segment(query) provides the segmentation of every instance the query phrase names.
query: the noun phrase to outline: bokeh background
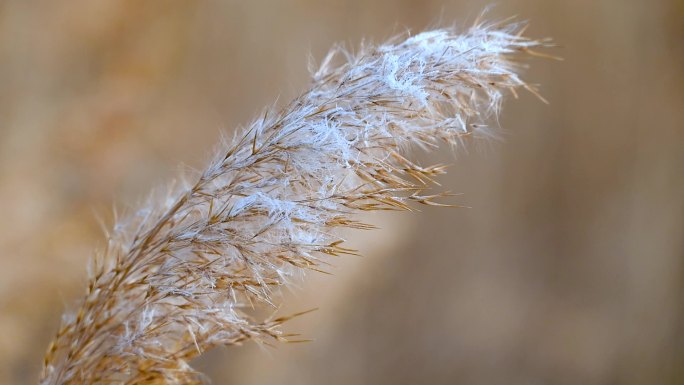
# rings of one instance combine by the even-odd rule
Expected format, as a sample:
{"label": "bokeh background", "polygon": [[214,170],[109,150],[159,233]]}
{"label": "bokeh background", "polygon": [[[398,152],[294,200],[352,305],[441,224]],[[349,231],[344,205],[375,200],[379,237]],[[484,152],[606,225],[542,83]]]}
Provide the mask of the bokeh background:
{"label": "bokeh background", "polygon": [[[684,384],[684,3],[680,0],[505,0],[489,12],[494,19],[516,15],[531,22],[528,35],[553,38],[562,47],[551,50],[566,61],[534,60],[526,78],[539,85],[550,106],[527,94],[506,103],[501,121],[503,141],[472,145],[458,153],[416,154],[424,162],[453,162],[449,175],[442,179],[445,189],[465,193],[456,200],[472,209],[423,208],[420,213],[371,217],[383,230],[352,235],[351,244],[366,256],[339,259],[332,277],[315,275],[286,296],[284,312],[321,308],[288,324],[286,330],[300,332],[315,342],[266,348],[250,344],[213,351],[194,363],[218,384]],[[113,206],[126,208],[178,174],[179,162],[197,169],[205,163],[222,131],[230,132],[276,100],[286,101],[306,88],[308,57],[319,61],[334,42],[358,43],[363,37],[377,42],[395,33],[451,23],[468,26],[489,2],[465,0],[424,0],[282,1],[102,0],[88,1],[6,0],[0,1],[0,384],[35,384],[45,348],[58,325],[60,314],[83,293],[86,261],[104,238],[97,218],[111,219]]]}

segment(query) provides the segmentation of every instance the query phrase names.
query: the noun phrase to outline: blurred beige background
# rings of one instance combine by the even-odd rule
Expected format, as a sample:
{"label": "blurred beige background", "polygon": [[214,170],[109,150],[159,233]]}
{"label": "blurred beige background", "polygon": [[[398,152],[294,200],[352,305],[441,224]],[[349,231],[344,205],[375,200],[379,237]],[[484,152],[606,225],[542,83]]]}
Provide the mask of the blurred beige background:
{"label": "blurred beige background", "polygon": [[[528,35],[555,38],[565,62],[535,60],[526,78],[541,85],[548,107],[529,95],[507,102],[501,120],[505,141],[474,145],[454,157],[447,151],[420,158],[425,162],[454,162],[444,188],[464,193],[457,201],[473,208],[452,210],[424,208],[421,213],[373,217],[383,230],[353,235],[353,242],[367,257],[339,259],[334,277],[313,276],[287,297],[285,311],[321,308],[286,327],[316,341],[264,350],[252,344],[213,351],[195,363],[219,384],[684,384],[684,4],[679,0],[512,0],[500,2],[490,15],[500,18],[515,15],[532,22]],[[178,174],[178,163],[201,168],[223,130],[230,132],[277,98],[287,100],[307,87],[307,56],[319,60],[334,42],[358,43],[363,37],[378,41],[408,28],[415,31],[442,23],[469,24],[488,2],[460,0],[246,1],[77,1],[3,0],[0,6],[0,384],[35,384],[43,354],[65,306],[71,306],[84,290],[86,260],[103,239],[97,217],[110,220],[113,206],[124,209]]]}

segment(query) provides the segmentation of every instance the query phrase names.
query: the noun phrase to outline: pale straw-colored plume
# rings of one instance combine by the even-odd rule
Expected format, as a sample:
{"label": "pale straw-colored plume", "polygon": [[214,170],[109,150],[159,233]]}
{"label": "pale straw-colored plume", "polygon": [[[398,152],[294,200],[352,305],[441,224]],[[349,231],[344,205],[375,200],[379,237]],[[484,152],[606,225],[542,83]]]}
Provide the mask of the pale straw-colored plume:
{"label": "pale straw-colored plume", "polygon": [[244,341],[288,340],[277,328],[286,318],[259,319],[251,309],[278,305],[278,287],[309,270],[325,270],[326,257],[354,252],[342,246],[338,228],[371,228],[354,218],[362,210],[407,210],[412,203],[437,204],[427,192],[435,176],[445,170],[440,166],[421,167],[402,155],[413,145],[431,149],[440,142],[454,145],[469,137],[485,133],[487,120],[497,115],[503,95],[520,87],[536,92],[519,78],[516,57],[546,43],[522,37],[520,25],[477,23],[460,35],[453,29],[433,30],[375,46],[363,46],[356,54],[335,48],[314,73],[311,88],[279,112],[267,111],[238,135],[192,183],[185,183],[166,195],[153,198],[142,209],[116,222],[104,251],[95,259],[87,292],[77,311],[67,314],[46,355],[40,384],[203,384],[204,378],[189,366],[189,360],[216,346],[238,344]]}

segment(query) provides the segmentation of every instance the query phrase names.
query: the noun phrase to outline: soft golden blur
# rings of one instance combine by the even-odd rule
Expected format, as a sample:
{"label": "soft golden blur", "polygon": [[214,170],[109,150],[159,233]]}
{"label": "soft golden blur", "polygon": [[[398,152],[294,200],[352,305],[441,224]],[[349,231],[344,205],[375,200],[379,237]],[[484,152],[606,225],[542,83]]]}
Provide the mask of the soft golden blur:
{"label": "soft golden blur", "polygon": [[[684,384],[684,6],[680,0],[506,0],[489,13],[495,19],[515,15],[532,22],[527,35],[552,38],[561,46],[549,53],[565,57],[564,63],[537,59],[524,77],[540,85],[548,106],[529,94],[507,102],[500,122],[505,140],[471,145],[454,157],[445,152],[421,157],[424,162],[453,162],[443,188],[464,193],[456,201],[473,208],[449,210],[424,208],[418,213],[373,216],[383,230],[351,235],[351,244],[367,257],[336,260],[335,276],[312,275],[285,297],[283,312],[321,307],[285,327],[315,341],[263,349],[252,344],[213,351],[194,363],[218,384]],[[450,23],[468,25],[489,1],[402,0],[278,1],[103,0],[91,1],[6,0],[0,3],[0,358],[0,384],[35,384],[45,349],[65,307],[71,307],[83,292],[88,258],[104,239],[99,221],[111,224],[114,205],[121,212],[179,174],[179,163],[201,168],[223,131],[230,133],[279,97],[280,104],[306,88],[308,56],[318,61],[335,41],[355,45],[364,38],[377,42],[395,33]]]}

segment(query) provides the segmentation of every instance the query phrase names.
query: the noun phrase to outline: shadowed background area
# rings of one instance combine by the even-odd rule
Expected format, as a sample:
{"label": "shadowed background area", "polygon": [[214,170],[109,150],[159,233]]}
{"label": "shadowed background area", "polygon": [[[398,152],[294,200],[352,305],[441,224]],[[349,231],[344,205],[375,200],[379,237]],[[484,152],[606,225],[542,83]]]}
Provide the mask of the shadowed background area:
{"label": "shadowed background area", "polygon": [[[417,155],[423,163],[453,162],[442,188],[464,194],[455,200],[471,209],[421,208],[421,213],[379,214],[368,219],[383,230],[350,235],[350,244],[366,256],[336,259],[332,277],[314,274],[285,296],[283,313],[320,307],[316,312],[292,321],[284,329],[301,333],[315,342],[262,348],[253,344],[210,352],[194,363],[218,384],[684,384],[684,7],[681,1],[593,0],[506,0],[489,13],[494,19],[516,15],[531,22],[528,36],[553,38],[561,47],[551,51],[566,61],[534,60],[524,78],[539,84],[549,106],[528,94],[507,102],[500,122],[503,141],[471,143],[454,157],[447,152]],[[446,24],[469,25],[488,3],[482,1],[392,0],[314,1],[40,1],[6,0],[0,3],[0,335],[0,382],[7,385],[36,383],[45,347],[58,326],[60,313],[84,293],[87,259],[104,240],[98,218],[111,224],[112,206],[128,208],[177,175],[180,161],[192,168],[202,168],[223,131],[230,133],[279,97],[280,105],[306,88],[308,55],[317,62],[336,41],[353,47],[364,38],[379,42],[395,33]]]}

